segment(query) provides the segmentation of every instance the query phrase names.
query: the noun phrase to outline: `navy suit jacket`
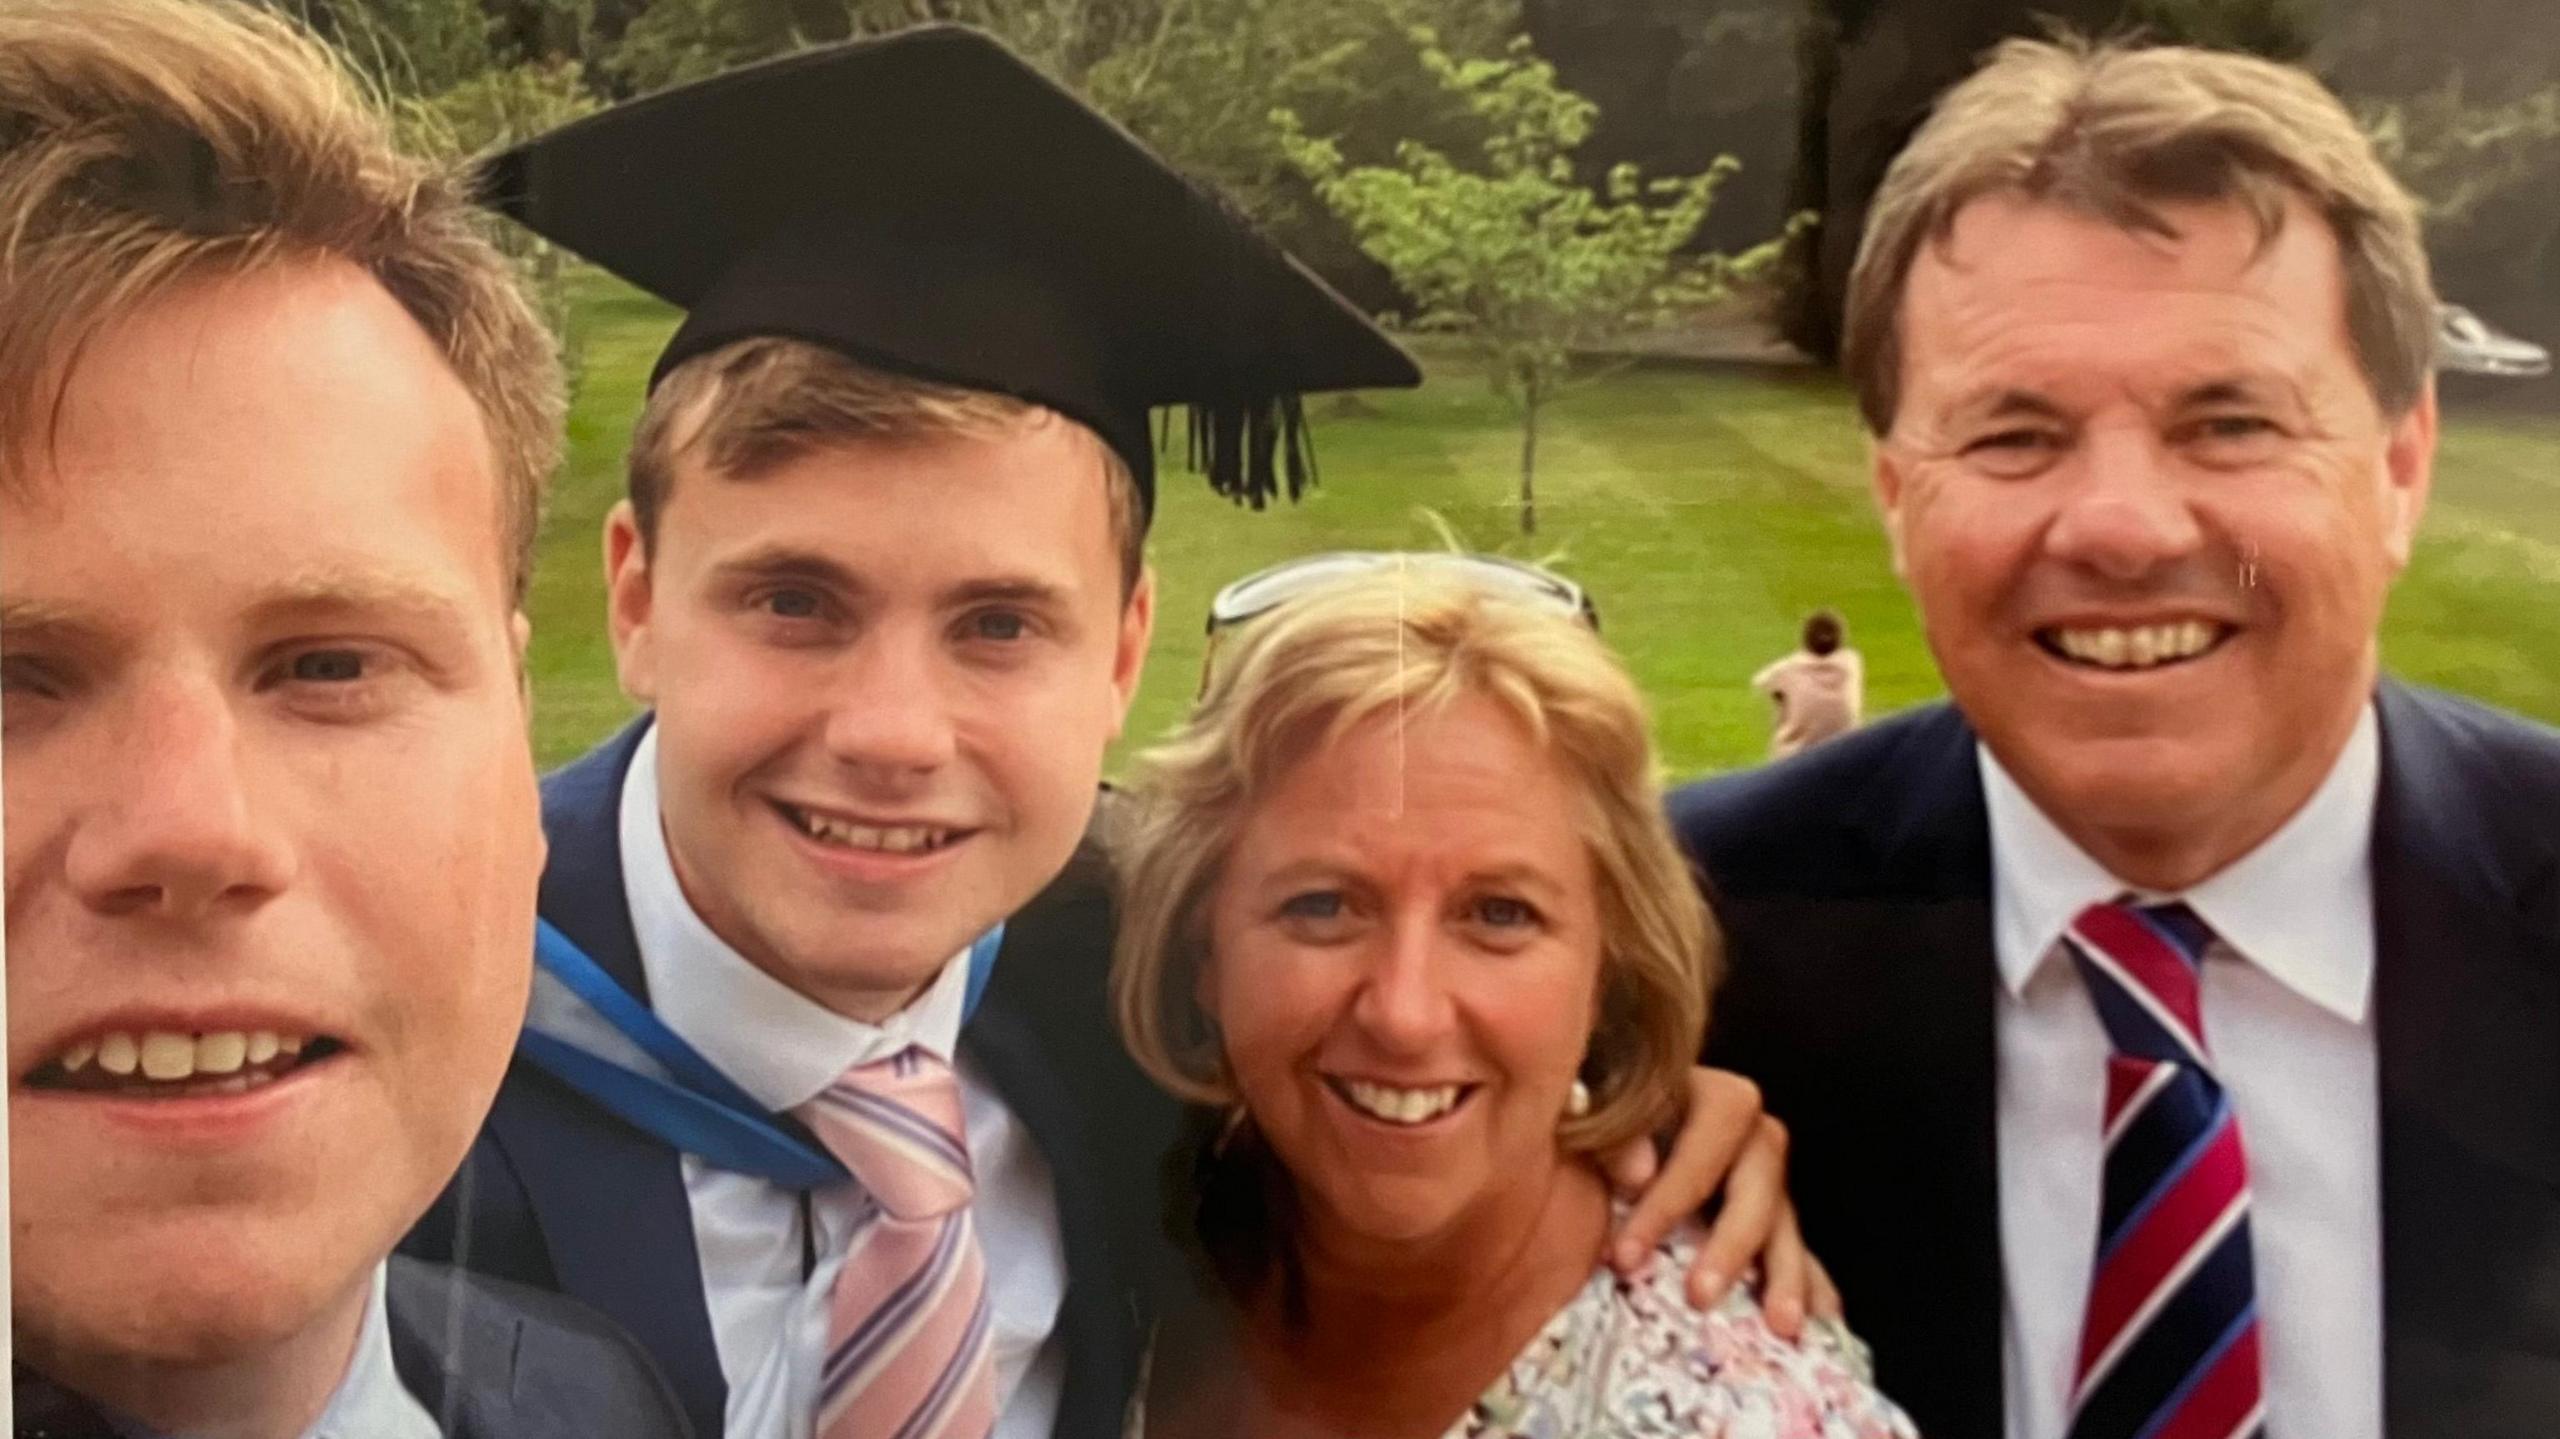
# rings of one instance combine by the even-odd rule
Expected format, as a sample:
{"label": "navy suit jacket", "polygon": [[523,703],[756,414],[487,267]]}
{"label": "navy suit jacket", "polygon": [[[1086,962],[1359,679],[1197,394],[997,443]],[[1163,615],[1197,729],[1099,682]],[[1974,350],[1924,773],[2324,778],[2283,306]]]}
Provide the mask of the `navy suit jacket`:
{"label": "navy suit jacket", "polygon": [[[1068,1366],[1055,1433],[1065,1439],[1118,1435],[1143,1340],[1147,1280],[1160,1262],[1159,1177],[1179,1111],[1125,1056],[1110,1020],[1106,984],[1113,919],[1106,863],[1089,844],[1053,885],[1010,921],[988,990],[960,1040],[1031,1134],[1051,1169],[1068,1261],[1068,1284],[1057,1326]],[[575,1297],[625,1326],[656,1359],[703,1439],[721,1435],[727,1394],[711,1329],[678,1154],[518,1059],[465,1166],[404,1247],[407,1251]],[[544,822],[551,849],[539,899],[540,912],[636,996],[648,997],[623,885],[618,819],[622,780],[647,723],[645,719],[544,781]]]}
{"label": "navy suit jacket", "polygon": [[[1792,1181],[1807,1240],[1839,1281],[1853,1324],[1875,1349],[1879,1382],[1933,1439],[1998,1439],[2002,1432],[2002,1271],[1997,1209],[1991,853],[1973,733],[1943,704],[1897,717],[1773,767],[1692,784],[1671,797],[1672,821],[1703,868],[1730,953],[1730,973],[1714,1009],[1706,1058],[1753,1076],[1792,1135]],[[2560,1430],[2560,734],[2463,701],[2385,681],[2378,694],[2383,766],[2373,842],[2387,1432],[2396,1439],[2543,1439]]]}
{"label": "navy suit jacket", "polygon": [[[445,1267],[394,1256],[388,1270],[385,1305],[395,1370],[403,1386],[434,1416],[445,1439],[687,1439],[691,1432],[673,1396],[644,1353],[621,1331],[568,1300]],[[15,1432],[22,1439],[116,1439],[118,1431],[88,1403],[22,1370],[16,1374]]]}

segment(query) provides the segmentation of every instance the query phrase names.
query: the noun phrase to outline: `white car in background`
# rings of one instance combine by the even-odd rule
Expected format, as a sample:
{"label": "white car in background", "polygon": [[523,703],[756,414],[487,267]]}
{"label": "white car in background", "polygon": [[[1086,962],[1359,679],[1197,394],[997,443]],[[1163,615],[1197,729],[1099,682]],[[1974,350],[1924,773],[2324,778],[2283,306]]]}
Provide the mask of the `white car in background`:
{"label": "white car in background", "polygon": [[2439,303],[2437,335],[2440,368],[2448,372],[2522,378],[2539,377],[2551,372],[2551,354],[2542,346],[2498,330],[2461,305]]}

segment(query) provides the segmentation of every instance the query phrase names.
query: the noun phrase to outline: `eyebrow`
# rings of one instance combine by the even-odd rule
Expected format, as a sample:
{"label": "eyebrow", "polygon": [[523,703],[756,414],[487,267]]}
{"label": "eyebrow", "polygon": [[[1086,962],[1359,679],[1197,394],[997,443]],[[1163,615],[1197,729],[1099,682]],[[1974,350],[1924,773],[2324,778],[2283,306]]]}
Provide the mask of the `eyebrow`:
{"label": "eyebrow", "polygon": [[1504,884],[1559,894],[1569,887],[1569,882],[1559,875],[1528,861],[1502,862],[1468,871],[1467,878],[1474,883]]}
{"label": "eyebrow", "polygon": [[2057,403],[2036,392],[2014,387],[1977,391],[1965,396],[1944,411],[1950,419],[1989,421],[2023,417],[2052,419],[2063,417],[2063,410]]}
{"label": "eyebrow", "polygon": [[14,641],[96,641],[108,634],[108,627],[92,614],[76,608],[39,600],[0,599],[0,634]]}
{"label": "eyebrow", "polygon": [[965,581],[943,592],[943,605],[953,608],[992,603],[1008,603],[1034,607],[1064,607],[1070,599],[1064,587],[1048,581],[1030,577],[995,577]]}
{"label": "eyebrow", "polygon": [[2172,409],[2191,409],[2197,407],[2238,402],[2263,402],[2296,398],[2294,388],[2275,377],[2241,374],[2214,377],[2186,387],[2176,393]]}
{"label": "eyebrow", "polygon": [[252,625],[271,624],[280,620],[348,615],[390,615],[416,623],[457,628],[468,626],[463,607],[452,595],[424,581],[394,573],[333,567],[290,575],[265,587],[251,604],[247,614]]}
{"label": "eyebrow", "polygon": [[712,573],[724,579],[796,579],[819,583],[843,590],[858,592],[865,588],[858,576],[844,566],[817,552],[781,545],[768,545],[715,563]]}
{"label": "eyebrow", "polygon": [[[1317,880],[1367,882],[1367,874],[1360,866],[1360,856],[1348,850],[1331,850],[1290,860],[1260,875],[1260,884],[1281,885]],[[1461,877],[1466,885],[1510,885],[1553,893],[1561,892],[1570,885],[1567,879],[1526,860],[1499,860],[1491,864],[1468,868]]]}
{"label": "eyebrow", "polygon": [[[857,572],[819,552],[783,545],[755,549],[713,565],[714,574],[724,579],[800,580],[822,585],[858,597],[876,589]],[[1012,603],[1033,606],[1064,607],[1070,600],[1069,590],[1055,582],[1032,575],[997,575],[963,579],[936,592],[937,607],[948,609],[991,603]]]}
{"label": "eyebrow", "polygon": [[[463,606],[451,596],[425,583],[396,575],[354,570],[320,570],[291,575],[260,590],[246,612],[246,622],[255,629],[283,622],[360,615],[388,615],[416,624],[457,629],[469,627]],[[107,642],[121,626],[97,609],[45,600],[20,598],[0,600],[0,631],[16,642],[54,641],[93,645]]]}

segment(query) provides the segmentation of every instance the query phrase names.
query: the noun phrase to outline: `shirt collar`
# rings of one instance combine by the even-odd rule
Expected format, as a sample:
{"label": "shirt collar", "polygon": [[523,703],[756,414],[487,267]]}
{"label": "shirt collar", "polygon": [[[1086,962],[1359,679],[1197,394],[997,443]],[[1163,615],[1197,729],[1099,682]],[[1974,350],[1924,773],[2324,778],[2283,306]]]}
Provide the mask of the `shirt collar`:
{"label": "shirt collar", "polygon": [[423,1405],[402,1385],[395,1366],[387,1318],[385,1263],[375,1269],[362,1325],[349,1370],[305,1439],[398,1439],[402,1436],[432,1435],[438,1432]]}
{"label": "shirt collar", "polygon": [[619,825],[624,885],[653,1009],[661,1019],[754,1098],[779,1113],[808,1102],[852,1067],[919,1045],[947,1062],[952,1061],[965,1005],[967,974],[964,951],[906,1008],[877,1026],[837,1014],[764,972],[714,933],[686,898],[676,877],[660,820],[657,732],[653,725],[635,750],[620,796]]}
{"label": "shirt collar", "polygon": [[1982,744],[1977,746],[1992,843],[1995,948],[2003,982],[2014,998],[2023,993],[2079,909],[2134,891],[2146,900],[2176,898],[2187,902],[2231,949],[2300,995],[2351,1023],[2362,1023],[2369,1008],[2374,957],[2370,846],[2380,775],[2378,723],[2368,704],[2330,771],[2308,801],[2271,836],[2244,856],[2178,896],[2155,895],[2115,878],[2061,831]]}

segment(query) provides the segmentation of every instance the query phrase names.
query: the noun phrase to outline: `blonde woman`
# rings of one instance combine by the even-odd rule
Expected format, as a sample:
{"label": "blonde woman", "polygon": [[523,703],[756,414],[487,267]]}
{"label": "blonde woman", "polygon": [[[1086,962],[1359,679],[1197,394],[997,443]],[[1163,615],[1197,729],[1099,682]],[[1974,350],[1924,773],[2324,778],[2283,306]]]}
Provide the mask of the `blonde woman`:
{"label": "blonde woman", "polygon": [[1588,1155],[1673,1119],[1700,1039],[1715,948],[1710,921],[1661,817],[1642,703],[1624,672],[1569,610],[1470,581],[1458,565],[1418,564],[1357,572],[1293,598],[1234,634],[1190,723],[1146,759],[1125,864],[1126,910],[1114,978],[1117,1015],[1135,1055],[1161,1084],[1218,1115],[1195,1176],[1203,1281],[1167,1308],[1130,1431],[1148,1436],[1728,1436],[1732,1439],[1883,1439],[1913,1431],[1865,1380],[1863,1353],[1836,1325],[1814,1325],[1800,1345],[1779,1339],[1739,1288],[1711,1312],[1690,1309],[1679,1284],[1698,1237],[1684,1228],[1630,1281],[1602,1263],[1613,1201]]}

